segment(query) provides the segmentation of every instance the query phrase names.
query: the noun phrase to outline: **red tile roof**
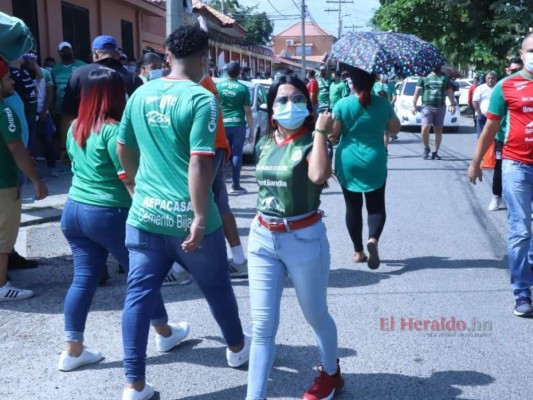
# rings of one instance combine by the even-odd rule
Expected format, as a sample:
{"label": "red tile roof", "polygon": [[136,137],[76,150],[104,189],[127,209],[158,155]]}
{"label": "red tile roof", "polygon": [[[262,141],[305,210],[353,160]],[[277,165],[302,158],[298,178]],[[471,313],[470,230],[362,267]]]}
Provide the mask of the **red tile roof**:
{"label": "red tile roof", "polygon": [[[334,36],[329,33],[325,31],[319,26],[313,22],[305,22],[305,32],[306,36]],[[298,22],[283,31],[274,37],[290,37],[301,36],[302,26],[301,22]]]}
{"label": "red tile roof", "polygon": [[[192,0],[193,9],[199,11],[204,9],[211,14],[220,21],[222,25],[233,25],[236,21],[232,18],[205,4],[204,4],[198,0]],[[166,0],[144,0],[162,8],[166,8]]]}

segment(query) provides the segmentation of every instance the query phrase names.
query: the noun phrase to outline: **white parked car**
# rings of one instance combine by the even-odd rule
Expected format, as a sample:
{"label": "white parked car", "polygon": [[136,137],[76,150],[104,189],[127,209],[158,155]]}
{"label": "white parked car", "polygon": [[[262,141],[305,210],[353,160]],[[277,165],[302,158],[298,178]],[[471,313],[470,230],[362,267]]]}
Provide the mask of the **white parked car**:
{"label": "white parked car", "polygon": [[[408,127],[421,126],[421,116],[420,111],[422,96],[419,97],[417,104],[417,112],[415,116],[411,111],[411,105],[419,77],[409,77],[397,85],[397,98],[394,107],[397,115],[401,122],[402,126]],[[459,125],[459,120],[460,112],[457,106],[455,113],[451,114],[447,106],[444,124],[445,129],[455,132],[458,131]],[[449,99],[446,97],[446,106],[450,105]]]}
{"label": "white parked car", "polygon": [[[262,136],[266,134],[268,129],[268,119],[267,112],[260,108],[262,104],[266,104],[268,89],[265,85],[248,81],[239,80],[239,82],[246,86],[249,90],[252,103],[252,111],[255,134],[255,139],[254,143],[250,143],[248,139],[250,135],[250,131],[247,127],[245,143],[243,149],[243,155],[248,156],[253,156],[256,144]],[[226,78],[213,78],[214,82],[217,83],[221,82]]]}
{"label": "white parked car", "polygon": [[469,89],[473,82],[469,79],[457,79],[456,81],[459,85],[459,90],[460,94],[459,101],[459,105],[467,105],[468,103],[468,95]]}

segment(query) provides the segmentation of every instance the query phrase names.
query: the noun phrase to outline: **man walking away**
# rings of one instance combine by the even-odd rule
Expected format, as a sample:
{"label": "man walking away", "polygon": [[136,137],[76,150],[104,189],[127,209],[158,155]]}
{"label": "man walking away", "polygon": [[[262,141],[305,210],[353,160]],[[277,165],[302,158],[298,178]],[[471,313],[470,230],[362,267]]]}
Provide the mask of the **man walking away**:
{"label": "man walking away", "polygon": [[326,66],[320,66],[320,75],[317,80],[319,85],[318,104],[318,112],[321,113],[329,111],[331,109],[330,104],[330,93],[331,79],[328,75]]}

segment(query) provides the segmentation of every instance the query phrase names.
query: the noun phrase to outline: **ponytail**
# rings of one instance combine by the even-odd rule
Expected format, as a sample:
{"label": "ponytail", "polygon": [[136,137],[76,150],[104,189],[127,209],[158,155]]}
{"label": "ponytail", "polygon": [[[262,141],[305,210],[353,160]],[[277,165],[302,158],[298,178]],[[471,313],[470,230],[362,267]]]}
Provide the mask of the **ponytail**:
{"label": "ponytail", "polygon": [[357,68],[351,67],[348,71],[352,80],[353,85],[354,89],[358,95],[359,101],[362,107],[368,107],[371,103],[371,91],[376,79],[376,75],[368,73],[362,70]]}

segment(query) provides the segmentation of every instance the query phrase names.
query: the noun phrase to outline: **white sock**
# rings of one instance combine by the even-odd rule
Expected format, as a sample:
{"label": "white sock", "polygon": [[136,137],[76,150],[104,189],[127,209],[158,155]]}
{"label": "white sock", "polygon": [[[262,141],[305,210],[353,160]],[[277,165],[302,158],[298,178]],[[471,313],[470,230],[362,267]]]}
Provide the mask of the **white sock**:
{"label": "white sock", "polygon": [[185,271],[186,271],[179,263],[175,262],[174,263],[172,267],[172,270],[177,273],[181,273]]}
{"label": "white sock", "polygon": [[241,264],[245,262],[246,260],[243,249],[242,245],[237,245],[239,246],[232,247],[231,250],[232,254],[233,262],[237,264]]}

